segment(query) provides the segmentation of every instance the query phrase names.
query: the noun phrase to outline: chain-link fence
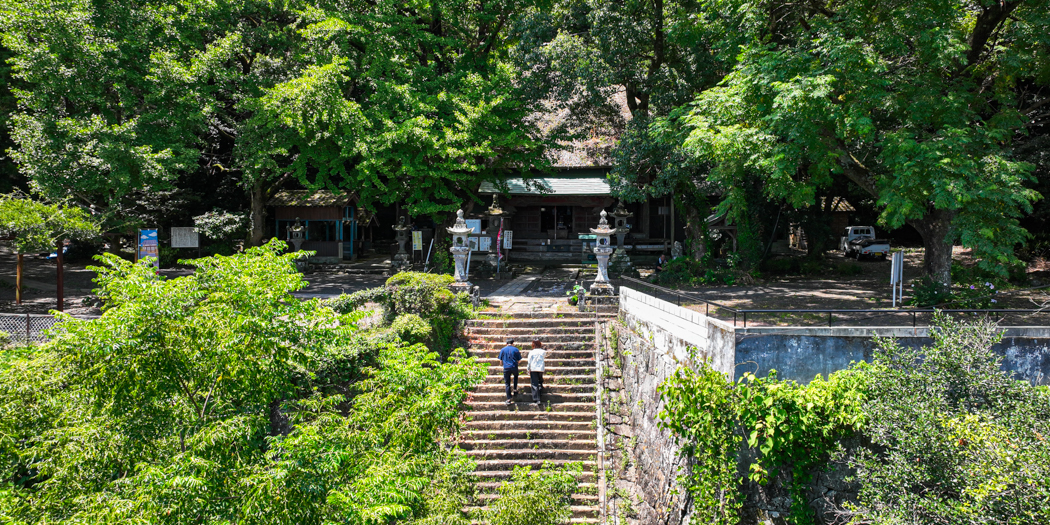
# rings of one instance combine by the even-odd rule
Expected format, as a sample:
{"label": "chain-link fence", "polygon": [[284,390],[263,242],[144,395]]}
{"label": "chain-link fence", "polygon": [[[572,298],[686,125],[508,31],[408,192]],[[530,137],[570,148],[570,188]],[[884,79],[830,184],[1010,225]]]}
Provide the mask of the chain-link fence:
{"label": "chain-link fence", "polygon": [[[8,342],[13,344],[39,343],[47,340],[49,330],[60,322],[51,314],[22,314],[0,313],[0,331],[5,335]],[[78,316],[78,318],[96,318],[93,316]]]}

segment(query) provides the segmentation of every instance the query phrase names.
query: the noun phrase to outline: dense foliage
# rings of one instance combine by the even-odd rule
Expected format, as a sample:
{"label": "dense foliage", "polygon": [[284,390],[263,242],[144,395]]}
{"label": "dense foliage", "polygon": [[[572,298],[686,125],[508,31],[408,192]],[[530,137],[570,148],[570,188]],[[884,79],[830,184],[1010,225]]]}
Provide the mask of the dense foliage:
{"label": "dense foliage", "polygon": [[560,468],[553,467],[546,463],[537,471],[531,471],[529,467],[523,466],[515,467],[511,475],[511,479],[501,485],[498,492],[499,497],[490,507],[486,516],[490,525],[558,525],[566,522],[571,515],[572,494],[577,490],[582,468],[580,463],[572,463]]}
{"label": "dense foliage", "polygon": [[[401,272],[389,278],[383,287],[342,295],[327,302],[337,311],[350,312],[372,302],[381,308],[384,319],[395,323],[396,330],[414,333],[413,337],[427,341],[432,349],[446,356],[452,348],[457,322],[472,317],[469,301],[465,294],[456,295],[449,291],[448,286],[454,280],[451,275],[416,272]],[[418,322],[413,317],[419,318],[429,326],[430,330],[423,330]]]}
{"label": "dense foliage", "polygon": [[743,43],[736,66],[717,87],[702,92],[682,122],[689,131],[683,147],[711,166],[710,176],[726,193],[722,209],[748,211],[743,189],[750,178],[761,177],[763,193],[797,208],[813,204],[816,192],[842,176],[877,201],[881,224],[892,229],[908,223],[922,235],[926,249],[926,274],[943,287],[950,283],[951,246],[957,241],[973,249],[987,270],[1003,271],[1015,245],[1027,237],[1017,220],[1039,196],[1025,186],[1033,166],[1018,159],[1010,145],[1039,119],[1045,95],[1029,95],[1047,85],[1050,13],[1046,0],[1021,0],[997,3],[963,1],[894,3],[867,1],[798,3],[714,0],[701,15],[725,27]]}
{"label": "dense foliage", "polygon": [[673,432],[693,466],[683,481],[694,496],[698,512],[711,523],[736,523],[744,477],[762,484],[787,473],[793,501],[790,523],[811,523],[814,517],[805,496],[813,471],[847,464],[861,488],[857,501],[838,511],[852,523],[1037,523],[1050,519],[1045,503],[1050,496],[1045,481],[1050,474],[1050,391],[1016,380],[1000,368],[1003,360],[991,347],[1002,337],[989,323],[963,324],[939,316],[931,347],[919,348],[904,347],[891,340],[880,340],[874,360],[805,385],[747,374],[734,384],[704,364],[695,369],[683,367],[660,388],[665,405],[661,425]]}
{"label": "dense foliage", "polygon": [[416,215],[452,211],[471,199],[480,181],[545,165],[543,135],[528,117],[540,103],[520,89],[520,71],[507,62],[511,23],[525,8],[544,4],[517,0],[477,3],[461,0],[420,3],[307,0],[216,3],[197,0],[104,2],[17,0],[0,6],[0,32],[22,88],[17,113],[11,117],[14,161],[36,189],[49,196],[69,196],[107,211],[111,227],[123,228],[142,194],[184,188],[208,203],[206,178],[217,179],[250,195],[254,241],[261,239],[265,201],[283,183],[290,180],[311,188],[348,189],[366,206],[397,203]]}
{"label": "dense foliage", "polygon": [[[424,346],[400,338],[421,330],[392,332],[385,324],[359,329],[364,312],[338,312],[318,300],[300,301],[289,295],[306,284],[294,266],[295,254],[281,255],[282,243],[274,242],[240,255],[197,260],[195,274],[165,281],[148,266],[105,255],[98,270],[99,295],[105,304],[103,317],[93,320],[66,319],[52,341],[35,348],[4,350],[0,378],[0,521],[7,523],[392,523],[452,523],[462,519],[460,507],[447,505],[470,494],[466,476],[474,465],[451,454],[441,440],[457,430],[459,404],[484,370],[459,350],[444,359]],[[430,479],[445,480],[432,488]]]}

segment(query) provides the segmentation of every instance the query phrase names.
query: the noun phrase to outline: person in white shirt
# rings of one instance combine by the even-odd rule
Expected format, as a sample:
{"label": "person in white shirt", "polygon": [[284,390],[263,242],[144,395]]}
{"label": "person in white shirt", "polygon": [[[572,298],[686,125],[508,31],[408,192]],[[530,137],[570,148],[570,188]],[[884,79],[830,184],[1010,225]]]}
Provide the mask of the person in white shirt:
{"label": "person in white shirt", "polygon": [[539,340],[532,341],[532,349],[529,353],[527,359],[527,370],[529,371],[532,391],[532,401],[538,405],[541,405],[540,394],[543,389],[543,375],[545,368],[544,363],[545,361],[546,351]]}

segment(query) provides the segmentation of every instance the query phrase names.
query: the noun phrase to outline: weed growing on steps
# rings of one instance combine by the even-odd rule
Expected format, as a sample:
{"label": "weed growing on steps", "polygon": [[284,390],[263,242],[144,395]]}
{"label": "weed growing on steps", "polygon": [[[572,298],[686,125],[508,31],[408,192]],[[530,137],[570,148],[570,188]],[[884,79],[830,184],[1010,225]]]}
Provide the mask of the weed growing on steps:
{"label": "weed growing on steps", "polygon": [[533,472],[527,467],[515,467],[510,480],[501,484],[498,490],[499,498],[492,503],[485,517],[491,525],[557,525],[566,521],[571,515],[572,494],[578,490],[579,478],[582,473],[582,464],[578,462],[569,463],[563,468],[555,468],[545,461],[543,465],[538,471]]}

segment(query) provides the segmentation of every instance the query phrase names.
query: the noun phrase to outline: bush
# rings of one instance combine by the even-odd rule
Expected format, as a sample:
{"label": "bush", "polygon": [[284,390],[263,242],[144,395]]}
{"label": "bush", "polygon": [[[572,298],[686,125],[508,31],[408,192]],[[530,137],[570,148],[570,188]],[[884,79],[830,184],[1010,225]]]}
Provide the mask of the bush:
{"label": "bush", "polygon": [[427,342],[431,335],[432,330],[429,324],[416,314],[402,314],[395,319],[391,326],[391,330],[403,341],[411,344]]}
{"label": "bush", "polygon": [[386,312],[385,316],[388,322],[394,322],[397,318],[406,314],[413,314],[428,324],[431,329],[429,339],[431,348],[446,356],[452,348],[452,341],[459,321],[473,317],[469,299],[465,294],[455,295],[447,287],[455,280],[449,275],[414,272],[401,272],[388,279],[385,287],[366,290],[344,295],[329,300],[324,303],[341,313],[355,310],[369,302],[381,303]]}
{"label": "bush", "polygon": [[657,273],[653,276],[652,283],[665,286],[694,286],[719,284],[724,285],[732,285],[737,283],[743,273],[738,267],[740,258],[734,255],[727,258],[725,265],[718,265],[709,257],[705,257],[703,261],[699,261],[686,257],[679,257],[666,263],[663,271]]}
{"label": "bush", "polygon": [[1010,372],[1001,370],[1002,358],[991,348],[1002,338],[993,324],[986,322],[963,324],[938,315],[931,333],[934,345],[920,349],[901,346],[892,340],[879,339],[864,410],[870,420],[865,433],[872,442],[855,463],[858,479],[863,481],[858,505],[854,510],[856,522],[876,523],[957,524],[998,523],[1050,523],[1050,488],[1045,481],[1050,477],[1050,396],[1047,391],[1013,379]]}
{"label": "bush", "polygon": [[539,471],[533,473],[529,467],[519,466],[514,468],[511,480],[502,484],[498,490],[499,498],[491,506],[487,517],[490,525],[556,525],[566,522],[571,515],[571,497],[578,487],[578,479],[582,473],[582,467],[579,463],[570,464],[561,469],[555,469],[545,463]]}

